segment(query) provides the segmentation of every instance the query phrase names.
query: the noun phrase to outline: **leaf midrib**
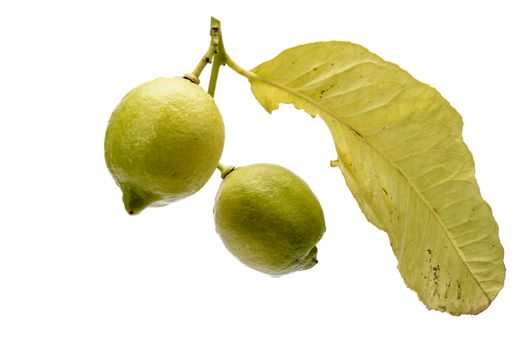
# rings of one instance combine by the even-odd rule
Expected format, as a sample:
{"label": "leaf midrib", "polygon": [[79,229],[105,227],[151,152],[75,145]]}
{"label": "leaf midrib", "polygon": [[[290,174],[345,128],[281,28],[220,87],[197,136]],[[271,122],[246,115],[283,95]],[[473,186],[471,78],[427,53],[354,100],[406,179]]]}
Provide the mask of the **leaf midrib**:
{"label": "leaf midrib", "polygon": [[[271,79],[266,78],[252,71],[249,71],[249,79],[255,79],[291,94],[306,101],[321,111],[346,127],[365,143],[371,149],[378,154],[394,169],[406,180],[410,187],[427,207],[429,211],[445,232],[448,239],[468,271],[474,279],[490,304],[491,299],[472,270],[467,262],[465,257],[453,238],[451,233],[437,214],[424,196],[417,189],[413,183],[405,173],[394,163],[389,159],[380,151],[368,142],[359,132],[343,121],[336,115],[313,99],[299,92]],[[324,118],[324,114],[320,113],[320,117]]]}

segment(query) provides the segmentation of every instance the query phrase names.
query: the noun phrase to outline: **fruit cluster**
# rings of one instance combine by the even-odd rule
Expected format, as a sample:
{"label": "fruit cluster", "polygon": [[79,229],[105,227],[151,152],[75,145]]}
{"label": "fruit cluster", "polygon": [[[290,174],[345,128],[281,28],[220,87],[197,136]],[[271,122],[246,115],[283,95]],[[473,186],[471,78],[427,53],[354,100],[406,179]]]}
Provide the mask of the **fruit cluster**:
{"label": "fruit cluster", "polygon": [[117,184],[122,189],[124,206],[130,215],[136,215],[149,206],[162,206],[191,195],[202,188],[217,168],[221,171],[223,180],[216,197],[214,211],[216,230],[229,251],[247,266],[267,274],[276,276],[310,268],[316,264],[317,244],[325,230],[323,211],[317,199],[307,184],[291,171],[275,164],[257,164],[241,167],[225,167],[219,163],[224,144],[224,126],[222,118],[213,98],[196,83],[185,77],[156,79],[138,86],[125,95],[112,114],[107,129],[105,139],[105,158],[107,166]]}

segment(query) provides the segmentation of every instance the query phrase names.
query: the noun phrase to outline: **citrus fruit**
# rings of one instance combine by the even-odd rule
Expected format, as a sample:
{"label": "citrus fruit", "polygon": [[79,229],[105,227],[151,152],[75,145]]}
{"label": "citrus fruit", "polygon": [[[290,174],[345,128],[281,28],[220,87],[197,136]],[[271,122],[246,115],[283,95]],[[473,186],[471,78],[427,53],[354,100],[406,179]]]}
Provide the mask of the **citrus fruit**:
{"label": "citrus fruit", "polygon": [[160,206],[191,195],[200,189],[207,181],[215,170],[223,150],[224,140],[224,127],[221,115],[212,97],[199,86],[184,78],[159,78],[136,87],[127,94],[112,113],[105,136],[105,158],[107,166],[122,191],[125,208],[129,214],[137,214],[147,206]]}
{"label": "citrus fruit", "polygon": [[313,267],[317,262],[317,249],[315,245],[321,238],[325,230],[324,216],[320,203],[307,184],[299,177],[288,169],[272,164],[256,164],[248,166],[235,168],[225,176],[216,196],[214,211],[216,229],[228,250],[244,264],[263,273],[277,276]]}

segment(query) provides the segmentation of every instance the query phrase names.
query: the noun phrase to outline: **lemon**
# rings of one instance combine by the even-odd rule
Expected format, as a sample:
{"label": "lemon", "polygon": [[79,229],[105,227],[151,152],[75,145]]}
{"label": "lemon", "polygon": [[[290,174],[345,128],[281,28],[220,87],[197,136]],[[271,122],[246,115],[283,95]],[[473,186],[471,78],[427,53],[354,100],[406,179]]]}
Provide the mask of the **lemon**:
{"label": "lemon", "polygon": [[317,263],[317,250],[316,245],[325,231],[325,222],[321,205],[307,184],[299,177],[288,169],[272,164],[255,164],[248,166],[235,168],[225,176],[216,196],[214,211],[216,230],[229,251],[247,266],[264,273],[276,276],[310,268]]}
{"label": "lemon", "polygon": [[224,142],[224,127],[222,118],[213,98],[197,85],[184,78],[159,78],[143,84],[130,91],[112,113],[105,136],[105,158],[107,166],[122,191],[125,208],[129,214],[136,214],[148,206],[160,206],[191,195],[200,189],[207,181],[215,170],[222,153]]}

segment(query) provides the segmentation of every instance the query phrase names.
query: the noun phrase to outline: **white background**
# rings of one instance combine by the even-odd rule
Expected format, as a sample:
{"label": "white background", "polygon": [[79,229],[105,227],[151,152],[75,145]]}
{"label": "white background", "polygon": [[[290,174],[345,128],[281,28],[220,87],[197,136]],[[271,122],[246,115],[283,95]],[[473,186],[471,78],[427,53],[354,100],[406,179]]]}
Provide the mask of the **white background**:
{"label": "white background", "polygon": [[[413,1],[301,1],[299,6],[283,1],[239,2],[235,5],[219,1],[143,1],[139,2],[7,1],[0,4],[0,213],[0,349],[365,349],[525,349],[523,314],[525,310],[523,197],[524,100],[524,12],[519,1]],[[319,264],[313,269],[275,279],[246,268],[227,252],[214,230],[212,207],[220,179],[218,173],[194,196],[164,208],[148,209],[133,218],[124,212],[119,191],[106,168],[103,156],[103,135],[112,110],[130,88],[156,77],[181,75],[192,70],[208,46],[209,15],[221,18],[227,51],[240,65],[250,69],[286,48],[308,42],[337,39],[356,42],[411,72],[415,77],[436,87],[464,117],[464,138],[476,160],[477,180],[499,223],[507,270],[506,285],[488,310],[479,315],[455,317],[427,309],[403,283],[386,235],[365,220],[338,171],[328,166],[336,154],[329,132],[322,122],[286,105],[269,116],[251,95],[247,81],[227,68],[221,70],[216,99],[224,118],[227,133],[222,162],[239,166],[264,161],[284,165],[305,179],[322,201],[328,229],[319,246]],[[206,85],[209,68],[201,78]]]}

